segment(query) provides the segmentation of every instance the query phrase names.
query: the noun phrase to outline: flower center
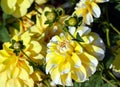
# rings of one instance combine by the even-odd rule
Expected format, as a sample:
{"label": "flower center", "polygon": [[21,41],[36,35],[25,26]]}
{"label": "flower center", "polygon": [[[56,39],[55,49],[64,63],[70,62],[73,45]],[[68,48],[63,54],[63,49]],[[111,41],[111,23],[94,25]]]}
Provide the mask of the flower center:
{"label": "flower center", "polygon": [[61,48],[65,48],[66,46],[66,42],[61,42],[60,45]]}
{"label": "flower center", "polygon": [[70,42],[63,40],[65,41],[60,42],[57,48],[58,48],[58,49],[60,53],[64,53],[68,52],[72,49],[69,43]]}
{"label": "flower center", "polygon": [[18,42],[14,43],[14,47],[13,45],[14,49],[19,49],[20,47],[20,43],[19,44]]}

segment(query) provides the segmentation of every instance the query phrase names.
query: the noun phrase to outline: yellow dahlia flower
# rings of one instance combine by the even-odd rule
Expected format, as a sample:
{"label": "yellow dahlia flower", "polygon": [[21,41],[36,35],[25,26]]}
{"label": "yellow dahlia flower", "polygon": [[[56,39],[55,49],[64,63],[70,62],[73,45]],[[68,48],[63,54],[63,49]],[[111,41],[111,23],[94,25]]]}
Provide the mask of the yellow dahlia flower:
{"label": "yellow dahlia flower", "polygon": [[30,7],[33,2],[33,0],[1,0],[1,6],[4,12],[8,14],[10,14],[18,18],[19,17],[23,16],[27,13],[27,9]]}
{"label": "yellow dahlia flower", "polygon": [[104,57],[104,51],[105,49],[104,44],[102,40],[99,36],[98,34],[92,32],[91,33],[89,28],[85,26],[82,26],[77,29],[73,28],[75,27],[71,27],[70,26],[69,31],[75,38],[77,33],[79,33],[79,34],[84,41],[85,42],[80,42],[80,45],[78,42],[74,41],[72,37],[68,34],[61,33],[59,36],[57,35],[53,37],[47,45],[48,49],[47,48],[46,63],[46,71],[47,75],[49,73],[53,82],[53,83],[58,84],[69,86],[71,86],[73,85],[72,80],[74,80],[77,82],[84,82],[84,81],[89,79],[89,75],[90,77],[96,70],[96,68],[98,64],[98,60],[102,60]]}
{"label": "yellow dahlia flower", "polygon": [[[34,72],[33,67],[29,65],[29,61],[28,63],[29,58],[28,58],[23,54],[25,53],[20,52],[20,53],[17,57],[16,55],[13,51],[13,49],[10,49],[11,43],[9,42],[5,42],[3,45],[3,50],[0,50],[0,77],[1,75],[0,81],[0,85],[1,83],[3,87],[34,87],[35,82],[41,81],[41,78],[39,73],[38,72]],[[20,36],[16,36],[12,38],[17,41],[19,40],[23,40],[23,44],[24,44],[26,48],[22,50],[32,59],[30,60],[32,60],[37,63],[39,64],[41,59],[43,56],[40,54],[39,54],[41,50],[42,49],[40,44],[36,41],[31,39],[31,38],[28,32],[26,32]],[[19,48],[19,44],[14,44],[14,48]]]}
{"label": "yellow dahlia flower", "polygon": [[78,16],[82,16],[83,18],[83,22],[86,24],[90,25],[91,22],[93,22],[93,15],[95,18],[99,18],[101,13],[101,11],[98,5],[97,4],[97,3],[101,3],[109,1],[110,0],[80,0],[78,4],[77,2],[77,5],[76,5],[74,13]]}

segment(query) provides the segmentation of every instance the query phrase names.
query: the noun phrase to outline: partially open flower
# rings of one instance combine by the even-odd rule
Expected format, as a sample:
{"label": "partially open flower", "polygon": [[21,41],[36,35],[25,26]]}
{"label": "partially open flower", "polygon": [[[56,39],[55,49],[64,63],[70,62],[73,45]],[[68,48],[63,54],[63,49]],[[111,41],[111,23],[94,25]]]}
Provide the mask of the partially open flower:
{"label": "partially open flower", "polygon": [[33,2],[33,0],[1,0],[1,6],[4,12],[8,14],[10,14],[18,18],[19,17],[23,16],[27,13],[27,9],[30,7]]}
{"label": "partially open flower", "polygon": [[66,34],[62,33],[58,36],[59,35],[54,36],[47,45],[48,49],[47,48],[46,63],[47,63],[46,68],[46,72],[47,74],[50,73],[53,83],[58,84],[69,86],[73,86],[72,79],[76,81],[77,82],[83,82],[89,79],[89,75],[90,76],[96,71],[97,63],[98,65],[98,60],[102,60],[104,57],[104,50],[105,50],[103,41],[102,40],[99,36],[98,34],[92,32],[91,33],[89,28],[85,26],[82,26],[77,29],[73,28],[68,29],[70,30],[69,31],[76,39],[76,35],[77,33],[80,35],[84,42],[78,42],[74,40],[73,39],[69,34]]}
{"label": "partially open flower", "polygon": [[77,16],[82,16],[83,18],[83,22],[86,24],[90,25],[91,22],[93,22],[93,15],[95,18],[99,18],[101,13],[101,11],[98,5],[97,4],[97,3],[101,3],[109,1],[110,0],[80,0],[79,3],[78,2],[74,12]]}

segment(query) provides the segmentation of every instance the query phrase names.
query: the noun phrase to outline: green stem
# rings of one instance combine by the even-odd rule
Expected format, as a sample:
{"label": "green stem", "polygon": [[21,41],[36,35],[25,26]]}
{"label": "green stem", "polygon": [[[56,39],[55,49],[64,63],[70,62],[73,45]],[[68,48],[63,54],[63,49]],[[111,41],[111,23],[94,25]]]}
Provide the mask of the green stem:
{"label": "green stem", "polygon": [[22,50],[21,51],[28,59],[27,60],[34,66],[32,67],[37,67],[39,65],[37,63],[33,62],[31,58]]}
{"label": "green stem", "polygon": [[32,62],[31,58],[22,50],[20,51]]}
{"label": "green stem", "polygon": [[112,29],[117,33],[120,35],[120,31],[117,29],[110,23],[111,24],[109,24]]}
{"label": "green stem", "polygon": [[47,81],[49,80],[45,80],[44,83],[45,83],[47,87],[51,87],[49,83],[51,83]]}
{"label": "green stem", "polygon": [[117,80],[113,74],[109,71],[108,72],[112,79],[113,78],[115,80]]}
{"label": "green stem", "polygon": [[109,29],[106,29],[106,34],[107,44],[110,48],[111,45],[110,44],[109,32]]}
{"label": "green stem", "polygon": [[108,73],[111,77],[113,79],[116,81],[117,81],[117,82],[120,87],[120,83],[113,74],[109,71],[108,72]]}
{"label": "green stem", "polygon": [[102,75],[102,79],[113,87],[117,87],[117,86],[113,84],[108,80],[104,77]]}

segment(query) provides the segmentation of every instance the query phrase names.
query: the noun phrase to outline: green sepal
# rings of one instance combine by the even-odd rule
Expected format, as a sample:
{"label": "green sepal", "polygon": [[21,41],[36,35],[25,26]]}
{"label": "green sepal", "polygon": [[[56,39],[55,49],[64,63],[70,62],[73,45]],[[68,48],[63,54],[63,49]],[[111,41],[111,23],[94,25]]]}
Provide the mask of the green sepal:
{"label": "green sepal", "polygon": [[79,33],[76,34],[76,38],[75,39],[71,39],[76,41],[79,42],[84,42],[84,41],[80,35],[79,34]]}
{"label": "green sepal", "polygon": [[[25,49],[25,45],[24,47],[23,42],[22,40],[17,41],[13,40],[11,42],[12,45],[8,48],[13,49],[13,51],[16,55],[17,56],[18,56],[21,50]],[[17,48],[16,46],[17,44]]]}

